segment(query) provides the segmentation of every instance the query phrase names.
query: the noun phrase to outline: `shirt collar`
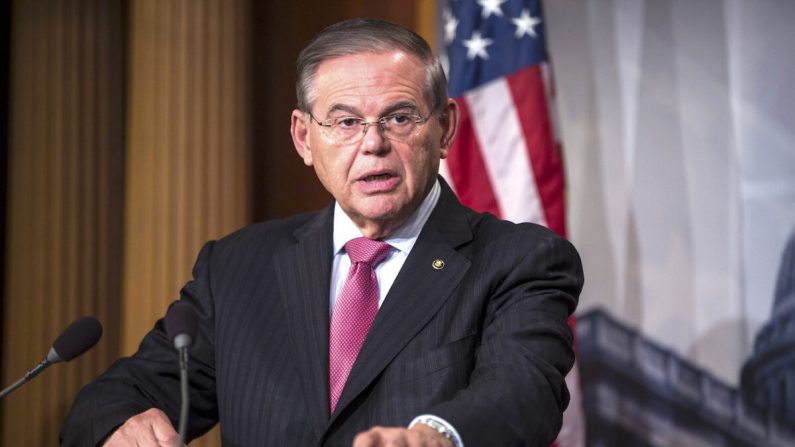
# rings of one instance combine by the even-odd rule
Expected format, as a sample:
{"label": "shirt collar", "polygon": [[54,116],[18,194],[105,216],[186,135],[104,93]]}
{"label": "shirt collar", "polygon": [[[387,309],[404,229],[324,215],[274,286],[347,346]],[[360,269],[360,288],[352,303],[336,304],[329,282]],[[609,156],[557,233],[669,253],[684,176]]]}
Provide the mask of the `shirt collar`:
{"label": "shirt collar", "polygon": [[[412,248],[440,197],[441,189],[438,178],[420,206],[407,221],[382,240],[395,248],[407,254]],[[335,202],[333,224],[333,246],[335,255],[340,252],[349,240],[362,236],[361,232],[347,214],[343,211],[338,202]]]}

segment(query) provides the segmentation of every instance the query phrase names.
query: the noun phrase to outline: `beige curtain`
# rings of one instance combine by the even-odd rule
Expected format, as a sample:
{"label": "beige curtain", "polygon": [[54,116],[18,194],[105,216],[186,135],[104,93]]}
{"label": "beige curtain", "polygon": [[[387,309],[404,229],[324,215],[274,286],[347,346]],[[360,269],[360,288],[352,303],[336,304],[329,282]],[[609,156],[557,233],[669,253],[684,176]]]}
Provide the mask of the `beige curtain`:
{"label": "beige curtain", "polygon": [[3,400],[1,440],[3,446],[33,446],[58,445],[58,429],[69,404],[81,386],[118,356],[118,326],[121,260],[123,168],[124,147],[123,132],[122,10],[120,1],[86,2],[49,2],[37,0],[15,3],[12,12],[8,161],[6,284],[4,303],[2,376],[4,385],[13,382],[45,357],[53,340],[68,323],[80,316],[92,314],[106,324],[106,335],[99,345],[78,362],[58,366]]}
{"label": "beige curtain", "polygon": [[79,315],[94,315],[105,324],[105,334],[98,346],[78,361],[60,366],[3,400],[2,445],[57,445],[61,420],[78,390],[120,355],[128,355],[189,278],[192,261],[203,241],[225,234],[249,221],[247,116],[246,107],[246,21],[243,1],[140,1],[128,3],[105,1],[58,2],[35,0],[13,4],[8,200],[8,217],[2,372],[4,381],[10,383],[42,359],[60,330]]}

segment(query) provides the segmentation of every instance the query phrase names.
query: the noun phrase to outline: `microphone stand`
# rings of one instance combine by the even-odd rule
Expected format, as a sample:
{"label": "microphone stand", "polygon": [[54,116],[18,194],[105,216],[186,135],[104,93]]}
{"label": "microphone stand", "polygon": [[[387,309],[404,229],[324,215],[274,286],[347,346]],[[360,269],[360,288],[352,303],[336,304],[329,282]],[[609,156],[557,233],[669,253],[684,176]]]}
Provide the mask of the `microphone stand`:
{"label": "microphone stand", "polygon": [[181,405],[180,409],[179,430],[179,447],[185,447],[186,432],[189,412],[189,392],[188,369],[188,346],[190,343],[184,343],[182,338],[186,338],[190,340],[189,336],[181,334],[174,339],[175,345],[180,345],[178,349],[179,353],[180,375]]}
{"label": "microphone stand", "polygon": [[35,367],[26,373],[25,376],[20,379],[8,387],[0,391],[0,399],[4,398],[4,397],[35,377],[39,374],[45,369],[52,364],[49,359],[45,359],[42,361]]}
{"label": "microphone stand", "polygon": [[188,349],[192,344],[197,331],[197,314],[190,304],[183,301],[179,301],[170,307],[164,319],[167,334],[178,352],[180,371],[180,388],[181,400],[180,417],[178,429],[179,435],[179,446],[184,447],[185,443],[189,413],[189,391],[188,368]]}

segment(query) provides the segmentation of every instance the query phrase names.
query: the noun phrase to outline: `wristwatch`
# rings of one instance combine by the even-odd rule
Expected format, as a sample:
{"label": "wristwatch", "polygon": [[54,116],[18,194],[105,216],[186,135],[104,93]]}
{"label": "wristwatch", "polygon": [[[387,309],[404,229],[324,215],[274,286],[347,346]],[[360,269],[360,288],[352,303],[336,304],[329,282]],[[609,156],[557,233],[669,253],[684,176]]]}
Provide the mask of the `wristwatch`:
{"label": "wristwatch", "polygon": [[443,436],[449,440],[450,440],[454,447],[459,447],[459,445],[456,441],[456,439],[453,434],[447,426],[432,418],[421,418],[414,421],[417,423],[422,423],[430,427],[435,430]]}

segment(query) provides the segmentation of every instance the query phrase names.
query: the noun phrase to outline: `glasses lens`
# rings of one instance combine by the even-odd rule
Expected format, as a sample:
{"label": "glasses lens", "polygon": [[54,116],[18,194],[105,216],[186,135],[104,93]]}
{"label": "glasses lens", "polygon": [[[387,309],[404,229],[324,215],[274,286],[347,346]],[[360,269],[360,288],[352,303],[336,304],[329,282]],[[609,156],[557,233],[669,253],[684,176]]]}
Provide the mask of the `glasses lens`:
{"label": "glasses lens", "polygon": [[416,115],[400,114],[395,114],[382,118],[380,121],[384,129],[385,136],[394,140],[399,140],[404,139],[414,134],[423,118]]}
{"label": "glasses lens", "polygon": [[333,120],[328,128],[331,138],[337,142],[343,144],[354,142],[361,136],[362,130],[362,121],[356,118],[350,117],[346,117]]}

